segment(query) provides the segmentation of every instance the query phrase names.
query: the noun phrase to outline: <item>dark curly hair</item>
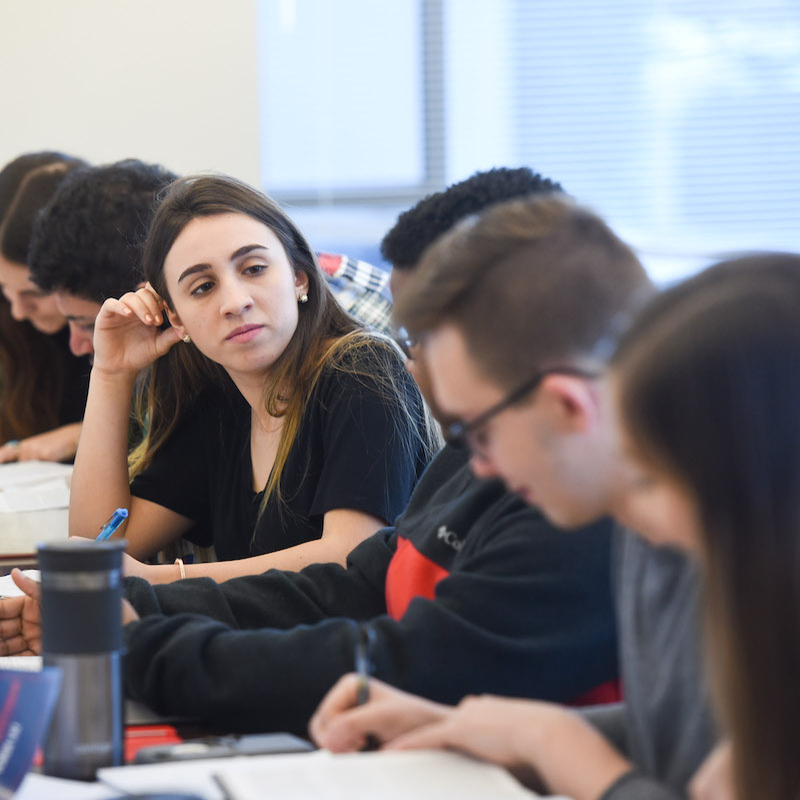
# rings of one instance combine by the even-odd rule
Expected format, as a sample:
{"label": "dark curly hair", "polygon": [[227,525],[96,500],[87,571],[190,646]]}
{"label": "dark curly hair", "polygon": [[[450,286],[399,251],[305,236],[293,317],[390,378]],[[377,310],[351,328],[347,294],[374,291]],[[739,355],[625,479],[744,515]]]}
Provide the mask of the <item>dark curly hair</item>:
{"label": "dark curly hair", "polygon": [[32,280],[45,291],[61,290],[100,303],[107,297],[117,297],[134,288],[142,279],[140,268],[141,249],[161,191],[178,176],[163,167],[129,158],[109,165],[80,169],[67,177],[36,220],[28,256]]}
{"label": "dark curly hair", "polygon": [[411,269],[415,267],[427,247],[461,220],[478,212],[495,203],[543,192],[563,192],[561,185],[525,167],[517,168],[498,168],[476,173],[469,178],[457,183],[442,191],[427,196],[413,207],[400,215],[394,226],[386,235],[381,244],[381,255],[397,269]]}

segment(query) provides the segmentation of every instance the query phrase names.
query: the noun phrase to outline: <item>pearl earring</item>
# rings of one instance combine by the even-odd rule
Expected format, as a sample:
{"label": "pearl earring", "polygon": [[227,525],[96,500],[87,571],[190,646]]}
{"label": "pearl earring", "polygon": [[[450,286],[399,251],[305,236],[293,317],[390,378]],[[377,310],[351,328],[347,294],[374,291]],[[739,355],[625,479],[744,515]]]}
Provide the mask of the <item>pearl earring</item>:
{"label": "pearl earring", "polygon": [[307,293],[304,293],[299,296],[298,301],[300,304],[304,304],[308,302],[308,297]]}
{"label": "pearl earring", "polygon": [[191,342],[191,339],[189,335],[188,334],[184,334],[182,338],[182,341],[187,344]]}

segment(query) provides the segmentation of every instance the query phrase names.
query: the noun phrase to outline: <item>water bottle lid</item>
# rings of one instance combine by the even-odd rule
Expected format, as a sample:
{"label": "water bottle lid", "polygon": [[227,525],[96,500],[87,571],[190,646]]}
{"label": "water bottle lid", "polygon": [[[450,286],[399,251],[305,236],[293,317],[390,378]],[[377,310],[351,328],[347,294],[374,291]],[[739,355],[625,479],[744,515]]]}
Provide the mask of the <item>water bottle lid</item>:
{"label": "water bottle lid", "polygon": [[127,543],[123,540],[101,541],[78,539],[70,539],[63,542],[38,544],[37,549],[40,570],[58,572],[84,572],[103,571],[121,568],[122,555]]}

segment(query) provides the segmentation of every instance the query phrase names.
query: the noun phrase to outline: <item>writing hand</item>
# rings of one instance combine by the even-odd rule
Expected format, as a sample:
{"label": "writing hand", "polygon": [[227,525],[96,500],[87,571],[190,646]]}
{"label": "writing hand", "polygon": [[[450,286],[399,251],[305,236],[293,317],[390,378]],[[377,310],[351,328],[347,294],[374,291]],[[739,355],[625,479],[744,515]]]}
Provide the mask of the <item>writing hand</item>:
{"label": "writing hand", "polygon": [[38,582],[22,574],[19,569],[14,569],[11,574],[14,582],[25,594],[18,597],[0,599],[0,656],[22,656],[39,655],[41,651],[41,619],[39,599],[40,588]]}
{"label": "writing hand", "polygon": [[382,743],[390,742],[402,734],[426,724],[442,719],[452,711],[450,707],[427,700],[394,688],[374,678],[369,680],[370,698],[366,704],[358,705],[359,675],[349,674],[341,678],[327,694],[312,717],[309,727],[310,735],[318,745],[335,752],[356,751],[363,749],[369,736],[374,736]]}
{"label": "writing hand", "polygon": [[[552,793],[565,795],[577,800],[594,800],[632,767],[598,732],[576,714],[556,704],[490,696],[466,697],[445,719],[406,733],[390,744],[387,749],[455,749],[508,768],[525,784],[540,791],[545,787]],[[575,770],[575,763],[581,763],[581,770]]]}

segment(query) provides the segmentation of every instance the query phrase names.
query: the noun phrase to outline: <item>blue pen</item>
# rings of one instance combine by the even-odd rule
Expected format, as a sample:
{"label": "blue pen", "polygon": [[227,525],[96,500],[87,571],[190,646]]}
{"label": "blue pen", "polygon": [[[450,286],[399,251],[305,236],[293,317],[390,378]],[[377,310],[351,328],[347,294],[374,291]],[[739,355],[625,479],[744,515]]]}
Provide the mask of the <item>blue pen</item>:
{"label": "blue pen", "polygon": [[129,513],[127,509],[123,508],[117,508],[105,525],[102,527],[100,532],[96,538],[96,541],[106,541],[118,528],[127,517]]}

